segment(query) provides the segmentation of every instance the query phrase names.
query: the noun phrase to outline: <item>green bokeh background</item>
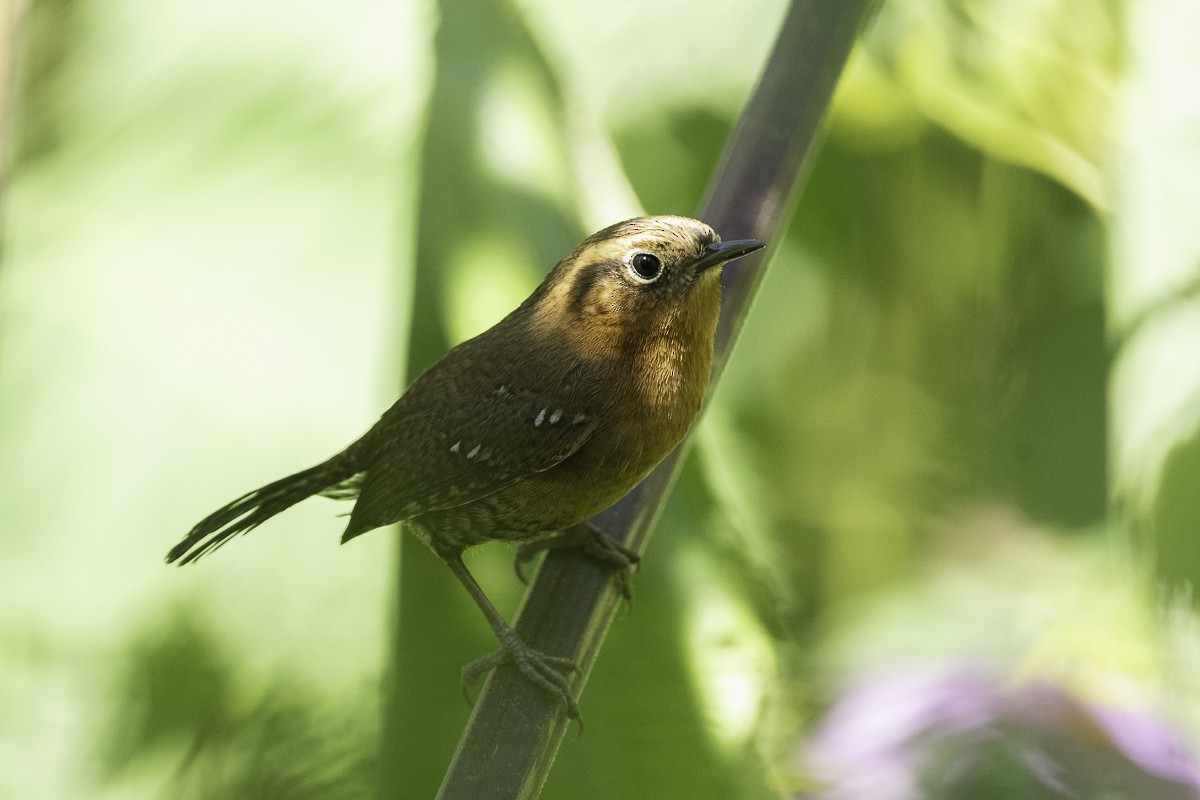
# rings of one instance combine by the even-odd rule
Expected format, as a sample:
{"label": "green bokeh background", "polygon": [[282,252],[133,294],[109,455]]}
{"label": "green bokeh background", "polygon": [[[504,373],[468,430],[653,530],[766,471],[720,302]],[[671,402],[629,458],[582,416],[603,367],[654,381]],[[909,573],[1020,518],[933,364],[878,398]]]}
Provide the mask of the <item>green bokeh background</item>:
{"label": "green bokeh background", "polygon": [[[250,488],[323,459],[360,434],[392,401],[410,372],[500,318],[585,233],[635,213],[692,213],[786,8],[777,0],[739,4],[371,0],[335,3],[37,0],[13,9],[9,142],[0,315],[0,796],[34,799],[432,797],[468,712],[458,693],[457,666],[491,648],[490,632],[444,567],[390,530],[337,546],[344,506],[314,499],[188,570],[166,569],[161,556],[200,516]],[[889,0],[847,69],[820,157],[653,542],[637,581],[636,613],[617,619],[581,702],[588,732],[564,743],[543,798],[771,798],[806,784],[796,748],[839,688],[854,674],[918,660],[976,659],[1014,678],[1055,679],[1092,701],[1151,712],[1200,735],[1200,657],[1189,587],[1200,571],[1200,61],[1190,43],[1200,16],[1189,0]],[[505,614],[520,601],[507,549],[473,552],[469,563]]]}

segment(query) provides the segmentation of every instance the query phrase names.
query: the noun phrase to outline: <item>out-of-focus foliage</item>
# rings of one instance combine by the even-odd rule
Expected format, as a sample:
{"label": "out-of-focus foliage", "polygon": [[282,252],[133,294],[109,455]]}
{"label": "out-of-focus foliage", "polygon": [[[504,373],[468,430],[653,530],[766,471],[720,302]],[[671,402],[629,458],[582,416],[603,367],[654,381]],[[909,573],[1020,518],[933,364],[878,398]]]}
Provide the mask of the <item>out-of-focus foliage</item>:
{"label": "out-of-focus foliage", "polygon": [[1157,610],[1146,601],[1144,575],[1134,558],[1112,559],[1112,543],[1099,539],[1064,541],[993,509],[942,524],[922,582],[886,593],[835,616],[814,679],[838,698],[793,762],[799,797],[833,800],[984,797],[1200,798],[1200,761],[1186,731],[1196,729],[1197,620],[1183,597],[1172,599]]}
{"label": "out-of-focus foliage", "polygon": [[1141,543],[1154,551],[1159,572],[1171,585],[1195,585],[1200,579],[1200,416],[1200,248],[1200,154],[1196,144],[1200,123],[1200,98],[1194,78],[1200,74],[1200,56],[1186,30],[1200,23],[1200,9],[1194,3],[1161,0],[1150,3],[1131,3],[1128,13],[1129,75],[1121,127],[1123,135],[1113,182],[1117,185],[1111,272],[1110,330],[1119,345],[1112,382],[1113,413],[1112,444],[1115,499],[1126,522],[1135,529]]}
{"label": "out-of-focus foliage", "polygon": [[109,780],[125,778],[151,756],[165,753],[178,765],[169,784],[158,791],[157,797],[261,797],[320,800],[369,796],[375,787],[377,717],[362,712],[374,699],[347,694],[338,708],[323,707],[321,694],[285,675],[269,686],[239,692],[229,669],[230,653],[219,653],[213,637],[186,614],[167,616],[159,628],[147,631],[143,638],[132,643],[123,672],[113,690],[117,703],[108,738],[100,742],[101,774]]}
{"label": "out-of-focus foliage", "polygon": [[[0,796],[27,798],[209,796],[183,765],[222,762],[224,786],[251,785],[296,769],[287,763],[333,719],[339,731],[363,731],[355,750],[373,748],[378,683],[386,653],[389,536],[338,549],[336,506],[301,508],[270,537],[238,541],[238,556],[192,570],[166,569],[164,551],[205,512],[250,487],[328,455],[368,425],[399,381],[397,340],[409,303],[393,301],[407,277],[396,266],[396,242],[410,239],[414,170],[411,158],[429,73],[428,12],[412,5],[357,2],[326,6],[146,3],[135,0],[61,0],[30,5],[21,30],[15,161],[5,200],[6,259],[0,270],[0,770]],[[199,751],[236,745],[262,748],[269,758],[235,761]],[[206,635],[158,643],[180,612]],[[347,739],[314,752],[314,762],[351,747]],[[283,720],[296,720],[292,745],[277,738]],[[205,727],[229,737],[204,739]]]}
{"label": "out-of-focus foliage", "polygon": [[869,126],[915,113],[966,140],[989,156],[1046,174],[1102,209],[1110,203],[1111,183],[1108,172],[1117,130],[1112,124],[1121,56],[1121,3],[1116,0],[890,0],[884,4],[865,49],[859,90],[870,94],[875,102],[857,102],[850,116]]}
{"label": "out-of-focus foliage", "polygon": [[[325,457],[358,435],[396,394],[402,375],[501,317],[582,234],[625,215],[693,211],[770,44],[785,4],[770,0],[730,7],[666,0],[629,4],[511,0],[325,4],[59,0],[33,4],[24,20],[0,301],[0,797],[292,797],[431,797],[466,717],[456,668],[493,645],[478,612],[436,559],[406,541],[397,569],[392,531],[336,547],[341,506],[307,503],[187,571],[165,570],[160,555],[201,515],[241,492]],[[853,676],[910,668],[914,661],[978,664],[1001,682],[1050,682],[1082,709],[1119,708],[1181,731],[1181,748],[1200,732],[1195,616],[1183,595],[1158,610],[1155,576],[1176,587],[1200,574],[1197,528],[1197,190],[1195,10],[1188,0],[888,0],[846,74],[824,150],[698,436],[699,441],[638,576],[635,612],[616,621],[581,701],[588,731],[563,745],[543,797],[771,797],[813,777],[794,754]],[[506,615],[520,600],[507,548],[471,553],[471,566]]]}
{"label": "out-of-focus foliage", "polygon": [[[1100,797],[1115,800],[1146,798],[1188,800],[1200,795],[1200,770],[1176,731],[1152,718],[1088,705],[1056,685],[1040,683],[1013,686],[977,673],[968,665],[949,664],[908,673],[895,669],[851,689],[817,733],[811,769],[824,778],[825,787],[798,796],[850,800],[905,800],[916,797],[944,800],[972,797]],[[878,713],[880,707],[890,709],[886,717]]]}

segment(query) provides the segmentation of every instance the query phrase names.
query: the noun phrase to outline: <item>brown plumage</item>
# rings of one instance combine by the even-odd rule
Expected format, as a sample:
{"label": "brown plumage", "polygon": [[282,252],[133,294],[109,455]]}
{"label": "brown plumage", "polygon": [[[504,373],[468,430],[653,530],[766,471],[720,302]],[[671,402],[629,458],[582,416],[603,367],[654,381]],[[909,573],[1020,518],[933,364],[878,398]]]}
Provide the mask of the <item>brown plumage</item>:
{"label": "brown plumage", "polygon": [[591,235],[562,260],[527,300],[492,328],[454,348],[425,371],[365,435],[326,462],[243,495],[198,523],[166,558],[187,564],[312,494],[357,499],[342,541],[401,520],[454,570],[485,613],[502,644],[502,650],[468,667],[467,678],[510,659],[534,681],[562,697],[571,716],[579,714],[565,683],[568,660],[543,655],[523,644],[490,603],[460,560],[463,549],[493,539],[526,541],[577,525],[622,497],[682,440],[698,414],[709,378],[720,298],[719,265],[764,246],[753,240],[722,243],[709,226],[688,218],[665,216],[630,219]]}

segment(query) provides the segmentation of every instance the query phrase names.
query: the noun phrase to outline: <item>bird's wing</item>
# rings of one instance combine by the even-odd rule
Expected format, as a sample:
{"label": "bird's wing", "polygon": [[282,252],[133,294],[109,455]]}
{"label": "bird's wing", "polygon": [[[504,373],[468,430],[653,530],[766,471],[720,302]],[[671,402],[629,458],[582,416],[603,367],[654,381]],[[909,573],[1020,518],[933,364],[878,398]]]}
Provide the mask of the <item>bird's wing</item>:
{"label": "bird's wing", "polygon": [[[383,419],[378,434],[397,437],[394,445],[376,443],[377,457],[368,465],[344,540],[366,531],[435,510],[459,506],[499,490],[527,475],[548,469],[577,451],[597,427],[597,415],[564,400],[535,392],[514,392],[501,385],[468,411],[435,408],[405,413],[401,407],[394,419]],[[405,458],[395,457],[402,448]]]}

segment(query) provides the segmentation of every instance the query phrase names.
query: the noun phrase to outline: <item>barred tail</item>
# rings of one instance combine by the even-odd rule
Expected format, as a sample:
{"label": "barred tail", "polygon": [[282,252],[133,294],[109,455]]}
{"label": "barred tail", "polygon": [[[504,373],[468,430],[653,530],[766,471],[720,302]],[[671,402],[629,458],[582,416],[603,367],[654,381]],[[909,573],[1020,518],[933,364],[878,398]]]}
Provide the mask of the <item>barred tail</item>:
{"label": "barred tail", "polygon": [[309,497],[350,478],[354,473],[354,466],[348,454],[344,452],[321,464],[273,482],[240,497],[214,512],[199,522],[166,556],[167,563],[187,564],[216,549],[235,535],[250,531],[270,518]]}

